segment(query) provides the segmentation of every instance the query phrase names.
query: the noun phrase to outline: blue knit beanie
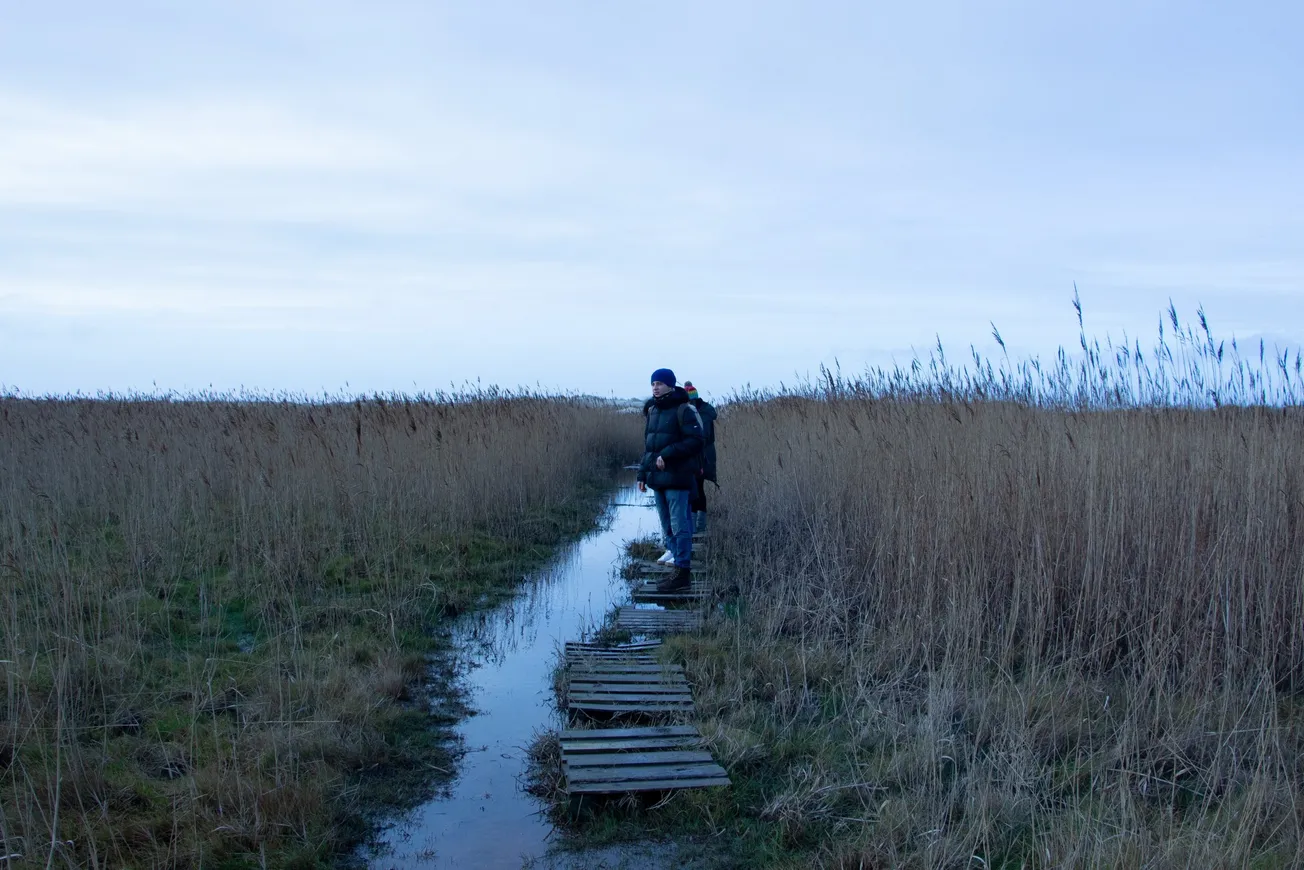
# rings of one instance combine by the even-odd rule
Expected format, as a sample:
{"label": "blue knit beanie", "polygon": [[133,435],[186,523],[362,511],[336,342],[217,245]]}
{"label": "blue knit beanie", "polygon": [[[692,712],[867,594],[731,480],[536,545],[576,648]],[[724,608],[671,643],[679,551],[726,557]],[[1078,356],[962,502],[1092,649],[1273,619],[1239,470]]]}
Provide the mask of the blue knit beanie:
{"label": "blue knit beanie", "polygon": [[652,383],[659,381],[673,388],[676,384],[676,378],[674,372],[667,368],[660,368],[653,372],[651,378]]}

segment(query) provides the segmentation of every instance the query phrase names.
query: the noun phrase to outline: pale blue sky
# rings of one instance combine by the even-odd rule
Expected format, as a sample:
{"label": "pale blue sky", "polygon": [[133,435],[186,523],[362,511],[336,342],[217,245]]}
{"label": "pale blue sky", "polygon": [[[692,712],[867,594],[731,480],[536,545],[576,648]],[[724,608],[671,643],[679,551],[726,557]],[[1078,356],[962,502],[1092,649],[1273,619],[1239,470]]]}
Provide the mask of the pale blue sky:
{"label": "pale blue sky", "polygon": [[0,2],[0,383],[26,392],[255,387],[272,390],[435,390],[471,380],[625,396],[643,393],[651,370],[667,364],[717,395],[742,384],[773,384],[838,357],[845,371],[907,357],[941,338],[954,357],[988,345],[991,320],[1018,354],[1077,344],[1071,285],[1079,284],[1091,331],[1151,338],[1170,297],[1185,316],[1203,304],[1221,335],[1296,346],[1304,334],[1304,9],[1289,2],[711,3]]}

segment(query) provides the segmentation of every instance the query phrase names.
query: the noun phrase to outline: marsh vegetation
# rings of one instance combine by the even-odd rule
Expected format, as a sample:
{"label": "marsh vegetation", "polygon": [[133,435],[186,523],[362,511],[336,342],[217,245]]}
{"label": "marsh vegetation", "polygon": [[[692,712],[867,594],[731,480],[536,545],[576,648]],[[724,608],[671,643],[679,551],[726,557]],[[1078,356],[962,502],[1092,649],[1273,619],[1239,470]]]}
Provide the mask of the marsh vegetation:
{"label": "marsh vegetation", "polygon": [[[1203,316],[1190,328],[1172,312],[1154,347],[1088,341],[1050,362],[973,358],[957,366],[940,349],[912,366],[848,377],[835,370],[794,390],[733,396],[718,421],[722,490],[712,500],[712,572],[725,596],[704,634],[671,639],[661,654],[687,666],[702,729],[734,788],[672,794],[651,805],[627,800],[570,825],[581,843],[675,836],[680,857],[713,866],[839,867],[1296,866],[1304,830],[1304,481],[1301,358],[1216,342]],[[494,395],[348,402],[0,400],[0,664],[6,681],[0,735],[0,834],[6,854],[54,866],[321,866],[363,835],[377,781],[429,788],[429,772],[455,763],[425,699],[440,621],[494,601],[560,540],[593,522],[593,477],[637,448],[641,417],[581,401]],[[534,759],[538,794],[559,796],[544,733]]]}
{"label": "marsh vegetation", "polygon": [[721,489],[711,527],[716,567],[738,587],[738,599],[718,611],[713,631],[674,640],[664,653],[688,670],[704,732],[736,784],[730,792],[681,793],[654,811],[584,820],[578,828],[589,838],[619,838],[633,817],[640,829],[696,837],[708,864],[808,867],[1296,866],[1304,830],[1304,457],[1298,356],[1264,357],[1214,342],[1204,321],[1188,329],[1174,313],[1152,350],[1089,343],[1049,365],[980,359],[954,367],[939,350],[918,365],[846,378],[835,371],[797,390],[735,396],[719,418]]}
{"label": "marsh vegetation", "polygon": [[365,814],[400,788],[421,790],[454,762],[426,700],[441,621],[509,593],[525,569],[542,561],[560,541],[591,527],[612,464],[627,457],[639,434],[634,417],[588,401],[491,392],[474,395],[319,402],[214,397],[191,400],[0,398],[0,844],[7,863],[76,867],[310,867],[324,864],[366,833]]}

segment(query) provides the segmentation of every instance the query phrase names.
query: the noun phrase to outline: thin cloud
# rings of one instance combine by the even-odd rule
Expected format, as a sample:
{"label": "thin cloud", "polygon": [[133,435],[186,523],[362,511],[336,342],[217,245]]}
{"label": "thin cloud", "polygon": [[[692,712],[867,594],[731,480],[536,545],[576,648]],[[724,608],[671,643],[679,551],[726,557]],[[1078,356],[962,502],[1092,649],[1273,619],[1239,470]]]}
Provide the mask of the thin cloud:
{"label": "thin cloud", "polygon": [[1146,335],[1171,296],[1183,311],[1205,302],[1213,319],[1245,332],[1299,320],[1304,235],[1304,121],[1290,96],[1304,86],[1296,55],[1282,48],[1294,10],[1248,10],[1231,33],[1221,15],[1165,1],[1144,7],[1106,1],[1087,12],[1025,2],[984,9],[958,2],[907,6],[739,4],[602,9],[400,5],[373,10],[345,4],[189,4],[166,15],[138,6],[23,7],[0,38],[0,314],[0,368],[6,380],[38,390],[148,383],[298,386],[446,384],[476,378],[531,384],[536,370],[565,373],[574,387],[601,394],[644,381],[646,364],[686,367],[715,385],[775,383],[838,357],[850,371],[894,348],[981,345],[995,319],[1010,345],[1044,354],[1077,337],[1068,299],[1079,282],[1093,330]]}

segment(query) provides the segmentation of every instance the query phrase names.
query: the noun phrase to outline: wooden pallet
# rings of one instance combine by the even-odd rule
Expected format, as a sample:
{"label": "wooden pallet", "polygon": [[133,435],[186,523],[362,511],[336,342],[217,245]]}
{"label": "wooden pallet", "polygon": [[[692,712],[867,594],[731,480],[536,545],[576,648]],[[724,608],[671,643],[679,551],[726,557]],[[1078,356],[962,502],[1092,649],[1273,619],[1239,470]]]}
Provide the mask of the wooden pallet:
{"label": "wooden pallet", "polygon": [[659,640],[645,642],[615,645],[566,643],[564,655],[564,664],[567,669],[580,668],[591,670],[618,670],[624,667],[637,667],[655,671],[663,667],[654,654],[660,644]]}
{"label": "wooden pallet", "polygon": [[696,610],[673,610],[640,608],[632,606],[620,607],[617,616],[617,627],[636,634],[649,635],[660,635],[682,633],[700,628],[702,624],[702,614]]}
{"label": "wooden pallet", "polygon": [[578,660],[568,665],[566,676],[567,711],[574,715],[605,716],[639,716],[652,717],[676,714],[685,715],[694,712],[693,699],[682,666],[658,664],[635,660],[628,663],[608,660],[598,663]]}
{"label": "wooden pallet", "polygon": [[662,592],[657,589],[658,579],[649,579],[634,587],[631,591],[631,597],[633,601],[643,603],[654,603],[665,604],[692,601],[702,601],[710,597],[712,589],[708,579],[704,578],[699,579],[695,570],[694,579],[689,587],[671,592]]}
{"label": "wooden pallet", "polygon": [[630,655],[649,654],[661,646],[661,640],[653,640],[633,643],[615,644],[580,642],[566,642],[564,646],[564,654],[568,658],[574,655],[582,655],[600,657],[611,657],[618,658]]}
{"label": "wooden pallet", "polygon": [[701,736],[695,726],[679,725],[622,729],[580,729],[563,731],[560,736],[562,767],[566,778],[568,794],[573,798],[589,795],[618,794],[731,785],[727,773],[701,745]]}
{"label": "wooden pallet", "polygon": [[604,716],[633,715],[652,716],[692,713],[693,707],[692,695],[681,665],[662,664],[653,655],[660,644],[659,640],[640,643],[611,645],[568,643],[565,649],[565,693],[568,712],[575,715]]}

